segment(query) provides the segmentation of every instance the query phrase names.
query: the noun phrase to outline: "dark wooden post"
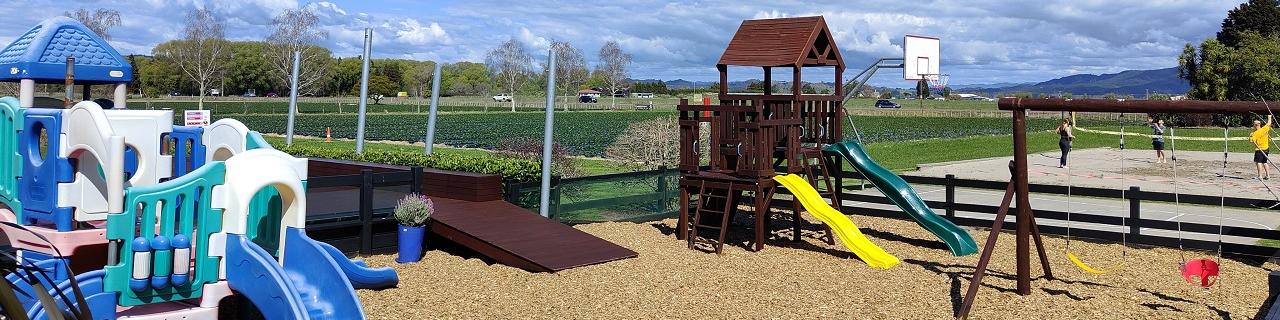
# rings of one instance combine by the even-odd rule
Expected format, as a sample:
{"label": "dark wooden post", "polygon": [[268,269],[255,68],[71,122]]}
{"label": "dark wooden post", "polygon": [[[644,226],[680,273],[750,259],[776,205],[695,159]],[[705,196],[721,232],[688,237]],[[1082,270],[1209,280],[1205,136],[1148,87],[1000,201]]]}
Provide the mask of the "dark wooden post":
{"label": "dark wooden post", "polygon": [[359,212],[361,224],[360,233],[360,253],[365,255],[372,254],[372,210],[373,180],[373,174],[371,169],[361,169],[361,178],[359,208]]}
{"label": "dark wooden post", "polygon": [[1026,111],[1023,109],[1013,110],[1013,125],[1014,159],[1015,165],[1013,178],[1015,182],[1016,200],[1016,231],[1015,236],[1016,242],[1015,253],[1016,257],[1017,287],[1017,293],[1024,296],[1029,295],[1031,290],[1030,283],[1030,255],[1029,257],[1032,214],[1028,193],[1029,187],[1027,172],[1028,172],[1026,138]]}
{"label": "dark wooden post", "polygon": [[685,178],[680,178],[682,182],[677,184],[680,191],[680,199],[677,226],[675,231],[677,240],[686,240],[688,229],[688,225],[690,206],[690,196],[689,188],[682,183]]}
{"label": "dark wooden post", "polygon": [[1141,217],[1140,208],[1141,199],[1139,197],[1141,191],[1138,186],[1131,186],[1128,191],[1129,209],[1129,217],[1127,223],[1129,227],[1129,241],[1135,242],[1139,242],[1141,237],[1140,226]]}
{"label": "dark wooden post", "polygon": [[410,188],[410,192],[413,193],[422,194],[423,176],[423,168],[418,166],[410,167],[411,181]]}
{"label": "dark wooden post", "polygon": [[945,214],[947,218],[954,220],[955,216],[955,207],[956,203],[955,192],[956,187],[955,184],[955,176],[952,174],[947,174],[945,177],[946,182],[945,187],[946,207]]}
{"label": "dark wooden post", "polygon": [[1258,314],[1265,314],[1265,319],[1280,319],[1280,309],[1273,303],[1277,295],[1280,295],[1280,271],[1274,271],[1269,274],[1268,287],[1269,296],[1262,306],[1265,308],[1269,305],[1269,309],[1259,311]]}

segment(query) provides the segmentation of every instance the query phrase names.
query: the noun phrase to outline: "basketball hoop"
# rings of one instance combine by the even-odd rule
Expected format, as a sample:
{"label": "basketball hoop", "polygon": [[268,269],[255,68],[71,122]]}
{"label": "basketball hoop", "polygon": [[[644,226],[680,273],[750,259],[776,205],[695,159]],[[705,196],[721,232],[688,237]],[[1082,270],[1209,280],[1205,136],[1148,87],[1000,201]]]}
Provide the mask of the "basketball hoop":
{"label": "basketball hoop", "polygon": [[929,86],[933,89],[937,91],[943,91],[946,87],[948,83],[949,79],[949,74],[930,74],[921,76],[927,81]]}

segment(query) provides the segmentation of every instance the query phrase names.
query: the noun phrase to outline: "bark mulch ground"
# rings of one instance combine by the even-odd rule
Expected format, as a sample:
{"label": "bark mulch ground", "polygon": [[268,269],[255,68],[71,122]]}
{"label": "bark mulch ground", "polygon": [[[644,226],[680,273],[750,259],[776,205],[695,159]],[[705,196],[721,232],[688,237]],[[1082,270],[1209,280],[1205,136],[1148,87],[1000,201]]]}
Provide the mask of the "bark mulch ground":
{"label": "bark mulch ground", "polygon": [[[904,261],[888,271],[869,268],[839,244],[828,245],[819,239],[818,225],[809,225],[801,242],[791,242],[787,221],[776,221],[772,239],[762,252],[745,251],[746,228],[734,229],[733,245],[726,245],[723,256],[692,250],[673,237],[674,220],[644,223],[601,223],[576,226],[582,230],[639,252],[638,258],[573,269],[554,274],[538,274],[432,249],[420,263],[401,265],[394,263],[394,254],[367,257],[371,266],[395,266],[401,277],[400,287],[381,291],[359,290],[364,309],[371,319],[747,319],[948,319],[958,310],[979,255],[953,257],[931,234],[910,221],[851,215],[852,219],[872,241]],[[1001,235],[992,264],[972,313],[973,319],[1242,319],[1254,317],[1267,295],[1267,273],[1277,268],[1276,264],[1223,259],[1222,279],[1208,291],[1187,284],[1178,274],[1179,250],[1163,248],[1128,248],[1116,243],[1071,242],[1073,251],[1092,266],[1116,269],[1108,275],[1083,274],[1065,258],[1063,237],[1045,237],[1046,245],[1056,279],[1034,278],[1031,295],[1022,297],[1015,293],[1013,235]],[[970,230],[980,245],[986,238],[987,229]],[[1185,252],[1188,259],[1212,257],[1212,252]],[[1033,259],[1033,273],[1040,274],[1038,262]]]}

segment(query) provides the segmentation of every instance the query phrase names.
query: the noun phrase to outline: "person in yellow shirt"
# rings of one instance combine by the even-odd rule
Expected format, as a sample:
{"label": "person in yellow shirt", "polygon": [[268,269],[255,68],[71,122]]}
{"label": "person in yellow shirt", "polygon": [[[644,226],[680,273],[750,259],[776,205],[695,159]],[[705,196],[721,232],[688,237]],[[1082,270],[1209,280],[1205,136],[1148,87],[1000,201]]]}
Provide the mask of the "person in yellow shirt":
{"label": "person in yellow shirt", "polygon": [[1250,141],[1255,145],[1254,160],[1258,174],[1258,179],[1269,179],[1269,170],[1267,167],[1269,152],[1270,140],[1270,132],[1273,122],[1273,117],[1269,114],[1265,124],[1257,120],[1253,121],[1253,128],[1255,129],[1250,136]]}

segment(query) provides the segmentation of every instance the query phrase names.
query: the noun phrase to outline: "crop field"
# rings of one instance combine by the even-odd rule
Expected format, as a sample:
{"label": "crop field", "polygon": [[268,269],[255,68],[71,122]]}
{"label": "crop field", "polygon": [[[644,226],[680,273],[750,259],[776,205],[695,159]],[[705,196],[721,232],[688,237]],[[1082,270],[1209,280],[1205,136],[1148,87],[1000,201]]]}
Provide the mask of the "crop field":
{"label": "crop field", "polygon": [[[205,108],[220,114],[288,114],[288,99],[280,97],[273,98],[210,97],[205,100]],[[673,110],[681,97],[659,96],[654,98],[617,98],[616,107],[611,105],[611,98],[601,97],[598,103],[578,103],[574,97],[562,97],[557,100],[557,109],[573,111],[604,110],[633,110],[638,105],[653,105],[654,109]],[[511,111],[511,102],[494,102],[490,97],[474,96],[440,97],[438,110],[442,112],[496,112]],[[358,106],[358,99],[354,97],[299,97],[298,112],[303,114],[356,113]],[[991,101],[943,100],[892,100],[906,110],[972,110],[987,111],[996,110],[996,103]],[[429,98],[386,98],[376,104],[371,100],[367,107],[367,113],[413,113],[426,112],[429,108]],[[130,109],[167,109],[177,111],[198,109],[198,105],[193,97],[173,97],[160,99],[142,99],[130,101]],[[541,112],[545,104],[545,96],[518,96],[515,109],[519,112]],[[850,108],[872,108],[877,99],[853,99],[846,105]],[[688,96],[691,102],[699,103],[700,97]],[[714,96],[711,103],[718,103]]]}
{"label": "crop field", "polygon": [[[865,142],[883,142],[1009,134],[1011,130],[1008,119],[992,118],[957,119],[953,118],[925,117],[862,116],[854,120]],[[460,113],[439,115],[436,136],[436,142],[458,147],[492,148],[503,138],[542,138],[543,113]],[[624,111],[620,112],[574,112],[557,114],[555,140],[570,149],[575,155],[590,156],[602,156],[605,149],[632,123],[667,116],[676,116],[672,111]],[[371,113],[366,118],[366,140],[422,141],[425,135],[427,116],[422,114],[402,113],[381,114]],[[334,138],[355,138],[357,119],[354,114],[303,114],[298,116],[295,127],[296,134],[323,137],[326,128],[330,128]],[[215,117],[234,117],[252,128],[263,132],[281,134],[285,133],[287,117],[283,115],[259,115],[215,114]],[[1028,127],[1037,130],[1050,130],[1057,124],[1053,119],[1031,119]],[[852,128],[846,128],[846,137],[853,138]]]}
{"label": "crop field", "polygon": [[[205,99],[205,108],[221,114],[288,114],[288,98],[259,98],[219,97]],[[511,102],[494,102],[490,97],[466,96],[441,97],[438,107],[439,112],[510,112]],[[298,112],[303,114],[356,113],[358,109],[358,99],[353,97],[299,97]],[[379,103],[370,100],[366,107],[368,113],[426,113],[429,109],[429,98],[385,98]],[[194,99],[186,97],[139,100],[130,101],[129,107],[133,109],[167,109],[177,111],[198,109],[198,104]],[[632,110],[637,105],[647,105],[652,104],[654,109],[674,109],[680,98],[668,96],[649,99],[631,98],[617,98],[616,110]],[[593,110],[609,110],[614,109],[609,98],[601,97],[598,103],[578,103],[575,97],[560,97],[556,104],[558,110],[578,111]],[[516,108],[517,112],[541,112],[545,105],[545,96],[517,97]]]}
{"label": "crop field", "polygon": [[[479,148],[493,148],[503,138],[542,138],[544,118],[542,113],[459,113],[439,116],[437,125],[436,142],[458,147]],[[609,145],[632,123],[674,114],[661,111],[643,111],[639,112],[574,112],[557,114],[554,140],[571,149],[574,154],[586,156],[600,156]],[[366,118],[366,140],[391,140],[415,142],[424,140],[427,124],[427,116],[423,114],[369,114]],[[331,128],[333,138],[355,138],[358,118],[350,114],[311,115],[303,114],[296,119],[295,134],[324,137],[326,128]],[[283,115],[220,115],[238,119],[254,130],[279,134],[285,133],[287,117]]]}

